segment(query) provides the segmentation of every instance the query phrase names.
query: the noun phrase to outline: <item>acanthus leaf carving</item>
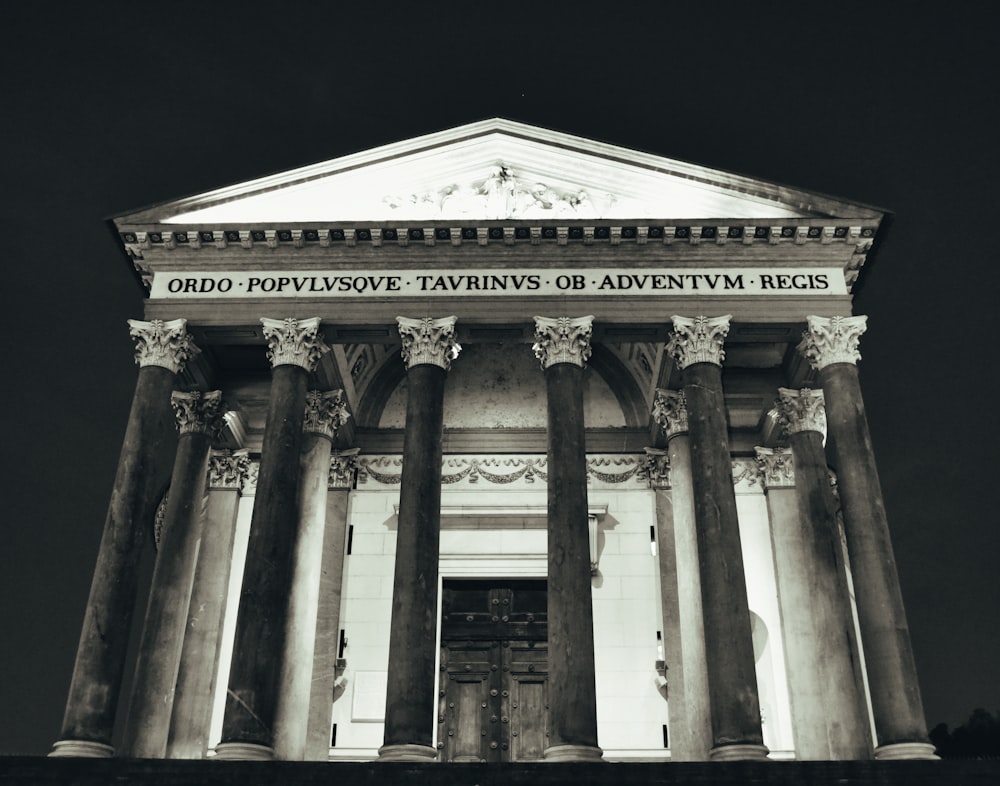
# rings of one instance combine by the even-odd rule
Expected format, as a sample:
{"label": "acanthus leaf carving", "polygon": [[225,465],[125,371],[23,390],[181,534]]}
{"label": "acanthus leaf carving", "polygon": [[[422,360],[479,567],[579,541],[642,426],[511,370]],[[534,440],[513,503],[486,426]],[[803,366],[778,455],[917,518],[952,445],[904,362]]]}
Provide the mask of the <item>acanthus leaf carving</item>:
{"label": "acanthus leaf carving", "polygon": [[667,346],[667,351],[682,370],[688,366],[698,363],[711,363],[721,367],[725,354],[723,347],[724,341],[729,332],[731,315],[725,315],[711,318],[704,316],[690,318],[674,315],[671,319],[673,326],[673,332]]}
{"label": "acanthus leaf carving", "polygon": [[670,464],[667,452],[656,448],[647,447],[643,449],[647,455],[643,458],[642,470],[651,489],[670,489]]}
{"label": "acanthus leaf carving", "polygon": [[266,355],[272,366],[287,365],[296,365],[310,372],[314,371],[320,357],[330,349],[319,334],[320,318],[315,317],[301,321],[294,318],[277,319],[261,318],[264,335],[268,342]]}
{"label": "acanthus leaf carving", "polygon": [[686,398],[683,390],[675,391],[657,388],[655,392],[652,413],[653,417],[668,440],[675,435],[688,432],[688,418]]}
{"label": "acanthus leaf carving", "polygon": [[397,323],[402,342],[401,354],[407,369],[417,365],[433,365],[448,370],[452,361],[457,358],[461,350],[461,346],[455,339],[455,331],[456,317],[452,316],[436,319],[430,317],[415,319],[398,316]]}
{"label": "acanthus leaf carving", "polygon": [[187,321],[183,319],[164,321],[159,319],[150,321],[128,320],[130,336],[136,341],[135,360],[140,367],[155,366],[166,368],[176,374],[180,372],[191,358],[200,352],[192,337],[186,330]]}
{"label": "acanthus leaf carving", "polygon": [[350,416],[343,395],[343,390],[338,389],[327,391],[309,390],[306,395],[305,414],[303,424],[303,432],[320,434],[332,440],[336,437],[339,428],[347,422]]}
{"label": "acanthus leaf carving", "polygon": [[213,489],[240,489],[249,475],[250,462],[248,451],[241,450],[234,452],[222,451],[214,453],[210,456],[209,463],[208,486]]}
{"label": "acanthus leaf carving", "polygon": [[811,315],[807,317],[807,330],[803,332],[803,337],[797,348],[815,369],[819,370],[836,363],[856,364],[861,357],[858,347],[860,339],[867,327],[867,316],[862,315],[853,317],[835,316],[828,318]]}
{"label": "acanthus leaf carving", "polygon": [[825,436],[826,430],[826,421],[823,391],[806,388],[799,390],[779,388],[779,397],[776,402],[776,407],[778,414],[778,422],[787,434],[793,434],[805,431],[817,431]]}
{"label": "acanthus leaf carving", "polygon": [[583,367],[592,353],[590,341],[594,316],[589,315],[576,318],[565,317],[551,318],[535,316],[535,342],[532,347],[536,357],[540,360],[543,370],[559,363],[566,363]]}
{"label": "acanthus leaf carving", "polygon": [[756,447],[755,451],[761,480],[766,489],[785,488],[794,487],[795,483],[793,451],[789,448],[778,447],[776,448]]}
{"label": "acanthus leaf carving", "polygon": [[360,451],[357,447],[342,451],[334,451],[331,456],[328,480],[328,489],[349,489],[353,488],[356,475],[359,467],[358,458]]}
{"label": "acanthus leaf carving", "polygon": [[203,393],[198,391],[186,392],[173,392],[171,396],[171,405],[173,409],[178,429],[180,434],[205,434],[213,440],[217,439],[224,425],[223,416],[221,391],[217,390]]}

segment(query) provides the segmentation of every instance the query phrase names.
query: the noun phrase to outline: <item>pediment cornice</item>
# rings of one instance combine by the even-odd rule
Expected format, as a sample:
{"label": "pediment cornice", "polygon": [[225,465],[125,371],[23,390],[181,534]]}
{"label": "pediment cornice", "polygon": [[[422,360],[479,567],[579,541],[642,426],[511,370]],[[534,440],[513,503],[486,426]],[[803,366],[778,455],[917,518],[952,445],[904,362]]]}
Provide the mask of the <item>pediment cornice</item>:
{"label": "pediment cornice", "polygon": [[162,204],[118,217],[118,224],[207,224],[329,221],[526,220],[613,220],[631,217],[698,220],[712,215],[741,218],[856,217],[861,224],[879,220],[885,211],[812,192],[503,119],[492,119],[410,139]]}

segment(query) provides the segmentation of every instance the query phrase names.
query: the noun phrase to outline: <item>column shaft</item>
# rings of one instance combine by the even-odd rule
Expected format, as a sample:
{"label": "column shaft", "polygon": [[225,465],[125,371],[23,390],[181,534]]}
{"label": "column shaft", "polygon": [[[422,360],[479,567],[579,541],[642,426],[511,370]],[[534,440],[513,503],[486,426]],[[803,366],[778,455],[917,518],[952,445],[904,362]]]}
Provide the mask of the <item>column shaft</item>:
{"label": "column shaft", "polygon": [[336,668],[339,646],[340,616],[349,494],[349,488],[333,488],[328,491],[326,510],[326,532],[324,536],[319,602],[316,620],[316,632],[305,759],[325,762],[329,756],[332,708],[335,692]]}
{"label": "column shaft", "polygon": [[681,761],[707,761],[712,744],[708,681],[705,652],[705,635],[702,614],[702,600],[689,438],[686,432],[669,437],[667,450],[670,464],[670,501],[672,538],[661,538],[660,551],[672,549],[676,566],[677,613],[679,630],[681,684],[675,692],[673,675],[675,666],[668,663],[668,703],[671,759]]}
{"label": "column shaft", "polygon": [[763,745],[750,620],[734,490],[720,367],[709,362],[696,362],[683,369],[683,382],[687,403],[695,512],[696,516],[708,679],[713,735],[713,759],[749,755],[756,758],[764,754],[753,747]]}
{"label": "column shaft", "polygon": [[148,365],[140,368],[89,595],[59,742],[52,755],[111,755],[110,742],[122,679],[136,591],[138,566],[145,529],[151,525],[155,506],[169,476],[169,454],[175,442],[174,418],[169,402],[175,374],[164,366]]}
{"label": "column shaft", "polygon": [[549,747],[544,754],[546,759],[561,759],[562,748],[575,758],[580,746],[597,750],[598,757],[594,650],[583,394],[582,367],[572,363],[556,363],[545,369],[548,419],[548,643],[550,655],[548,692],[549,712]]}
{"label": "column shaft", "polygon": [[[870,686],[872,706],[879,746],[915,743],[929,748],[921,698],[883,500],[856,367],[853,363],[833,363],[819,370],[824,394],[828,426],[832,441],[852,575],[855,584],[857,609]],[[915,748],[915,757],[923,755]]]}
{"label": "column shaft", "polygon": [[446,370],[439,366],[423,363],[410,367],[407,373],[408,389],[394,575],[384,740],[384,746],[405,746],[419,757],[432,758],[435,752],[432,747],[434,725],[438,574],[442,459],[443,402]]}
{"label": "column shaft", "polygon": [[125,755],[135,758],[165,758],[175,690],[202,530],[202,520],[211,436],[204,433],[183,433],[179,441],[142,634],[140,640],[126,734]]}
{"label": "column shaft", "polygon": [[293,524],[298,518],[298,494],[299,462],[308,372],[302,366],[283,364],[274,366],[262,449],[261,460],[235,635],[232,663],[223,726],[222,743],[233,743],[223,755],[267,756],[271,746],[281,658],[284,640],[284,622],[291,583],[295,528]]}
{"label": "column shaft", "polygon": [[[772,531],[797,753],[803,759],[846,760],[871,759],[872,742],[845,567],[842,556],[834,501],[820,432],[800,431],[789,436],[794,458],[796,517],[790,522],[772,518]],[[776,489],[767,496],[787,494],[791,489]]]}
{"label": "column shaft", "polygon": [[[238,478],[234,476],[225,487],[211,487],[208,493],[205,516],[174,699],[167,751],[168,758],[201,759],[207,754],[223,621],[230,574],[239,500]],[[211,461],[228,463],[240,460],[248,464],[246,457],[218,456]]]}
{"label": "column shaft", "polygon": [[327,492],[330,467],[331,442],[328,437],[308,431],[303,437],[300,485],[300,511],[294,552],[293,579],[285,624],[285,646],[281,666],[275,723],[274,746],[277,758],[285,760],[304,760],[305,753],[320,584],[327,502]]}

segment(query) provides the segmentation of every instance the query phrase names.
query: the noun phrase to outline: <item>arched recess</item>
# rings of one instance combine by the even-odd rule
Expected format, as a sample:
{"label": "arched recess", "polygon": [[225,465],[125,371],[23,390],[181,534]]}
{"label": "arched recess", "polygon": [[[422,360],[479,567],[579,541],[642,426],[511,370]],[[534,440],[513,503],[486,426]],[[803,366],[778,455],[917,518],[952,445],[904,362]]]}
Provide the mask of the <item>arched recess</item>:
{"label": "arched recess", "polygon": [[591,368],[603,378],[616,397],[624,415],[627,427],[645,427],[649,421],[649,404],[631,372],[613,352],[601,343],[594,343],[592,347],[592,356],[588,362]]}
{"label": "arched recess", "polygon": [[381,419],[382,413],[392,393],[405,377],[406,368],[398,353],[392,352],[385,356],[380,366],[372,375],[369,382],[363,391],[359,391],[359,403],[355,414],[357,426],[364,428],[377,428]]}
{"label": "arched recess", "polygon": [[[611,350],[600,344],[593,344],[591,359],[587,362],[591,372],[597,374],[612,393],[621,411],[625,426],[643,428],[648,424],[649,408],[644,396],[633,375],[627,367]],[[389,353],[382,364],[373,374],[368,385],[360,393],[360,400],[356,414],[356,425],[365,428],[378,428],[387,405],[395,390],[405,380],[405,368],[396,353]],[[461,357],[456,363],[462,363]]]}

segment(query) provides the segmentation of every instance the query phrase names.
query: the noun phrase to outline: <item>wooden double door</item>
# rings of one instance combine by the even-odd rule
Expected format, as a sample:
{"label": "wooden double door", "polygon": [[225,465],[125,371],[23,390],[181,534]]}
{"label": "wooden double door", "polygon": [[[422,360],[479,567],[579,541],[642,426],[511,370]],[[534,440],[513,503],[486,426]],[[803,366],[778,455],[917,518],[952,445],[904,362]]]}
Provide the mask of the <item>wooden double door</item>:
{"label": "wooden double door", "polygon": [[509,762],[539,760],[547,746],[547,623],[546,582],[542,580],[491,580],[445,580],[442,601],[443,612],[438,720],[438,745],[441,761]]}

